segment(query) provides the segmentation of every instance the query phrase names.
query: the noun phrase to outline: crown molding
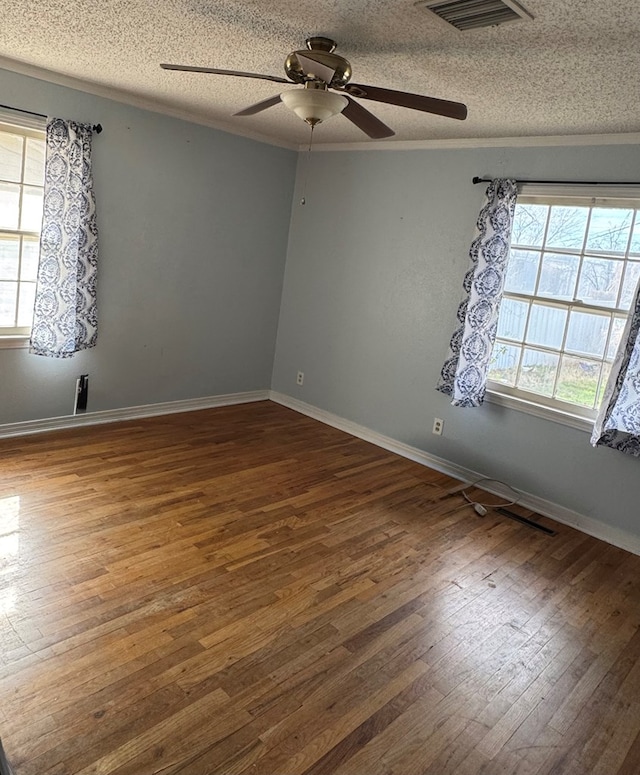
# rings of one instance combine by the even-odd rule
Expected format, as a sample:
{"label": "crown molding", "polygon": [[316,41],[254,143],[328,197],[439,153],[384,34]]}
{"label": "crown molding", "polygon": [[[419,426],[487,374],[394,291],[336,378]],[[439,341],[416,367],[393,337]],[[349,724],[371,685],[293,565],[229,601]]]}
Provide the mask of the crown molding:
{"label": "crown molding", "polygon": [[[18,60],[0,56],[0,68],[9,71],[121,103],[144,110],[157,113],[214,129],[269,145],[299,152],[308,151],[308,144],[299,144],[275,139],[256,132],[240,129],[225,122],[213,120],[199,113],[175,108],[162,101],[139,97],[127,91],[66,75]],[[418,140],[388,140],[345,143],[320,143],[313,146],[314,152],[353,151],[397,151],[408,150],[500,148],[617,145],[640,145],[640,132],[611,134],[469,138]]]}
{"label": "crown molding", "polygon": [[[215,121],[201,114],[175,108],[163,102],[140,97],[129,92],[62,74],[20,61],[0,56],[0,68],[12,72],[121,103],[144,110],[161,114],[200,125],[259,142],[289,150],[298,151],[298,145],[277,140],[255,132],[241,130],[224,122]],[[103,125],[106,121],[100,120]]]}
{"label": "crown molding", "polygon": [[[438,139],[411,141],[375,141],[351,143],[319,144],[313,146],[313,152],[354,151],[402,151],[440,149],[458,149],[538,147],[584,146],[613,145],[640,145],[640,132],[632,133],[581,135],[562,135],[507,137]],[[296,149],[300,152],[308,149],[308,145],[299,145]]]}

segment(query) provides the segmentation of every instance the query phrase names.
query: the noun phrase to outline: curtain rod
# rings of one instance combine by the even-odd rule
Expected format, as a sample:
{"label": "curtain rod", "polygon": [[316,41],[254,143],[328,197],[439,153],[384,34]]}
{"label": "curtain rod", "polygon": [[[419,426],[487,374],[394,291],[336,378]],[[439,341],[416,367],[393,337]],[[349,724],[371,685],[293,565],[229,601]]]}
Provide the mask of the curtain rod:
{"label": "curtain rod", "polygon": [[[43,118],[48,118],[47,114],[43,114],[31,111],[13,107],[8,105],[0,104],[0,108],[2,108],[18,112],[25,114]],[[93,131],[100,135],[103,129],[102,125],[98,123],[92,126]]]}
{"label": "curtain rod", "polygon": [[[640,186],[640,182],[626,181],[568,181],[546,180],[526,180],[516,179],[515,183],[530,184],[557,185],[576,185],[595,186],[599,185],[610,186]],[[492,182],[492,179],[475,176],[472,180],[472,184],[487,183]]]}

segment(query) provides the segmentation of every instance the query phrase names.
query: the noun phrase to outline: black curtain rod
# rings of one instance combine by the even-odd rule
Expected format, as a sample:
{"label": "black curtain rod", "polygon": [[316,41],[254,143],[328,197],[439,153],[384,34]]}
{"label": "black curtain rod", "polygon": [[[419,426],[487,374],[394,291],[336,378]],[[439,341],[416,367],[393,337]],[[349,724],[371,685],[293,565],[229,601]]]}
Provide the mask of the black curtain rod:
{"label": "black curtain rod", "polygon": [[[17,108],[8,105],[0,104],[0,108],[2,108],[42,118],[48,118],[47,114],[43,114],[27,110]],[[103,129],[102,125],[98,123],[92,126],[93,131],[100,135]]]}
{"label": "black curtain rod", "polygon": [[[531,184],[558,185],[578,185],[595,186],[599,185],[610,186],[639,186],[640,182],[624,181],[568,181],[546,180],[524,180],[516,179],[516,183]],[[475,176],[472,180],[472,184],[487,183],[492,182],[492,179]]]}

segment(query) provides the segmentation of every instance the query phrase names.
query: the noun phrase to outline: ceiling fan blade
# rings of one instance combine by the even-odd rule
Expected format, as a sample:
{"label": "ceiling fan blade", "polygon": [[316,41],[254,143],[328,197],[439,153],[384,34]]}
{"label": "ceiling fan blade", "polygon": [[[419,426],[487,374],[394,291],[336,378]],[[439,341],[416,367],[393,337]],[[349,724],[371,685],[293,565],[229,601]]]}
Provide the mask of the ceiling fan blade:
{"label": "ceiling fan blade", "polygon": [[287,79],[277,76],[240,71],[184,65],[170,64],[163,63],[159,65],[162,69],[188,72],[216,74],[245,77],[259,79],[267,80],[279,83],[292,83]]}
{"label": "ceiling fan blade", "polygon": [[253,115],[277,104],[282,100],[279,94],[254,104],[232,115],[235,116],[246,116]]}
{"label": "ceiling fan blade", "polygon": [[460,120],[464,120],[468,114],[465,104],[405,92],[364,85],[348,83],[345,87],[346,91],[353,96],[422,111]]}
{"label": "ceiling fan blade", "polygon": [[314,75],[316,79],[322,80],[325,84],[330,84],[336,70],[316,60],[313,56],[309,56],[298,53],[296,55],[302,68],[308,73]]}
{"label": "ceiling fan blade", "polygon": [[370,112],[348,96],[348,104],[341,113],[372,139],[380,139],[393,136],[396,133]]}

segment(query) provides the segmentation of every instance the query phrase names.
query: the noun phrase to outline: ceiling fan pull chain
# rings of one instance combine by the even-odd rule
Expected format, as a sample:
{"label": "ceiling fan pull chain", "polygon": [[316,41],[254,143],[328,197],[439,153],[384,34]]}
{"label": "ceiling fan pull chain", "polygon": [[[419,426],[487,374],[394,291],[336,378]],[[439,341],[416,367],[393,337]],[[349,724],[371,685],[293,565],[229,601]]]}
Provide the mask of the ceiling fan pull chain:
{"label": "ceiling fan pull chain", "polygon": [[314,125],[310,125],[310,139],[305,161],[305,167],[303,175],[302,196],[300,201],[300,205],[304,206],[306,203],[305,192],[306,194],[306,186],[308,174],[310,163],[310,156],[312,148]]}

